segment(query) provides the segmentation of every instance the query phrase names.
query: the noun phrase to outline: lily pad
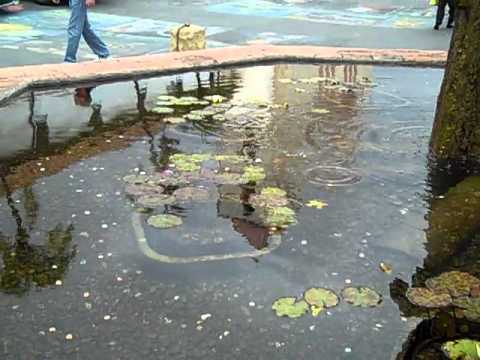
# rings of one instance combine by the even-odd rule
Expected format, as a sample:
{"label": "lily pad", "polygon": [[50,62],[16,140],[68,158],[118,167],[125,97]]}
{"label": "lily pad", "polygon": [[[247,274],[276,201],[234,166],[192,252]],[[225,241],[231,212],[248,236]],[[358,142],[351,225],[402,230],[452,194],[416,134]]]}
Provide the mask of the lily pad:
{"label": "lily pad", "polygon": [[160,114],[170,114],[174,113],[175,110],[171,108],[167,107],[163,107],[159,106],[161,107],[156,107],[153,109],[152,110],[153,113]]}
{"label": "lily pad", "polygon": [[480,286],[480,279],[468,273],[464,272],[454,271],[450,271],[442,274],[434,278],[428,279],[426,282],[426,286],[432,290],[436,292],[445,292],[449,293],[453,297],[468,296],[473,288]]}
{"label": "lily pad", "polygon": [[260,194],[255,194],[250,197],[249,201],[252,206],[256,208],[273,207],[280,207],[288,205],[289,201],[286,197],[286,192],[282,189],[271,187],[267,187],[262,190]]}
{"label": "lily pad", "polygon": [[286,297],[284,298],[279,298],[273,303],[272,308],[276,313],[277,316],[281,317],[285,316],[291,318],[298,318],[304,315],[308,312],[309,307],[307,303],[303,300],[297,301],[296,297]]}
{"label": "lily pad", "polygon": [[175,124],[184,123],[185,121],[185,119],[181,117],[168,117],[170,118],[165,118],[164,121],[171,124]]}
{"label": "lily pad", "polygon": [[173,105],[174,104],[170,101],[157,101],[156,106],[159,107],[168,107]]}
{"label": "lily pad", "polygon": [[212,116],[212,119],[219,122],[224,122],[226,121],[226,117],[224,115],[220,114],[216,114]]}
{"label": "lily pad", "polygon": [[316,208],[318,209],[322,209],[328,206],[328,204],[320,200],[311,200],[306,203],[307,208],[308,207]]}
{"label": "lily pad", "polygon": [[344,300],[348,303],[358,307],[375,307],[379,305],[382,301],[382,296],[372,289],[364,287],[350,287],[342,290],[342,296]]}
{"label": "lily pad", "polygon": [[418,306],[429,308],[439,308],[448,306],[452,304],[452,299],[450,295],[444,292],[435,292],[430,289],[426,288],[411,288],[406,291],[406,296],[411,303]]}
{"label": "lily pad", "polygon": [[209,199],[210,195],[208,190],[203,188],[197,187],[184,187],[186,188],[181,188],[175,191],[173,194],[177,200],[182,201],[205,201]]}
{"label": "lily pad", "polygon": [[291,209],[287,207],[274,207],[270,208],[267,208],[266,211],[265,223],[269,226],[275,227],[284,228],[297,223],[296,216],[295,212]]}
{"label": "lily pad", "polygon": [[123,181],[128,184],[144,184],[148,182],[149,180],[149,176],[145,175],[128,175],[123,178]]}
{"label": "lily pad", "polygon": [[248,166],[244,168],[244,175],[245,179],[249,182],[258,182],[263,180],[267,177],[266,176],[264,168],[256,166]]}
{"label": "lily pad", "polygon": [[204,116],[196,114],[191,114],[191,113],[184,116],[185,119],[191,121],[202,121],[206,118]]}
{"label": "lily pad", "polygon": [[244,157],[246,156],[234,155],[217,155],[213,158],[217,161],[227,162],[236,164],[248,161],[248,158]]}
{"label": "lily pad", "polygon": [[163,186],[158,185],[142,184],[130,184],[125,187],[125,193],[128,195],[137,197],[141,196],[148,195],[162,194],[164,190]]}
{"label": "lily pad", "polygon": [[480,360],[480,342],[475,340],[467,339],[459,339],[461,340],[451,341],[447,342],[442,345],[442,349],[449,359],[456,360]]}
{"label": "lily pad", "polygon": [[480,298],[475,298],[466,297],[460,298],[454,300],[453,304],[457,307],[462,309],[465,317],[469,320],[475,322],[480,322]]}
{"label": "lily pad", "polygon": [[305,301],[310,305],[328,308],[334,307],[338,305],[339,299],[337,295],[331,290],[323,288],[311,288],[306,291],[304,295]]}
{"label": "lily pad", "polygon": [[263,189],[262,188],[261,194],[267,196],[271,196],[286,197],[287,193],[287,192],[282,189],[275,187],[267,187]]}
{"label": "lily pad", "polygon": [[240,185],[248,183],[248,182],[242,174],[232,173],[228,172],[230,173],[221,173],[215,174],[212,178],[214,182],[218,184],[231,185]]}
{"label": "lily pad", "polygon": [[174,204],[176,201],[175,197],[165,194],[158,194],[154,195],[146,195],[141,197],[137,200],[137,204],[142,207],[147,208],[152,208],[161,207],[161,206]]}
{"label": "lily pad", "polygon": [[221,103],[228,99],[223,96],[219,95],[212,95],[210,96],[205,96],[204,99],[209,101],[213,103]]}
{"label": "lily pad", "polygon": [[177,216],[168,214],[161,214],[163,215],[159,215],[151,216],[147,221],[147,222],[150,226],[155,227],[161,229],[165,229],[179,226],[183,224],[183,222],[181,218]]}
{"label": "lily pad", "polygon": [[174,96],[164,95],[162,95],[157,97],[157,100],[162,101],[166,101],[170,102],[175,100],[178,99]]}

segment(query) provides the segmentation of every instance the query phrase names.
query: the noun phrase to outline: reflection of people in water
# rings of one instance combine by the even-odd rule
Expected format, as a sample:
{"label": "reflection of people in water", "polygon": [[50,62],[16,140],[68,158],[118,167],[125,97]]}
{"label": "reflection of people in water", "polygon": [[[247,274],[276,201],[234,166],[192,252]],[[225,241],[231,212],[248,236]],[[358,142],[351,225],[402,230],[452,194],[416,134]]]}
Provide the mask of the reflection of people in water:
{"label": "reflection of people in water", "polygon": [[234,230],[246,237],[251,246],[258,250],[260,250],[268,246],[269,230],[266,228],[247,221],[243,219],[237,218],[233,218],[232,221]]}
{"label": "reflection of people in water", "polygon": [[74,98],[75,105],[84,107],[88,107],[91,106],[92,102],[91,92],[93,91],[94,87],[87,87],[83,88],[79,88],[75,89]]}

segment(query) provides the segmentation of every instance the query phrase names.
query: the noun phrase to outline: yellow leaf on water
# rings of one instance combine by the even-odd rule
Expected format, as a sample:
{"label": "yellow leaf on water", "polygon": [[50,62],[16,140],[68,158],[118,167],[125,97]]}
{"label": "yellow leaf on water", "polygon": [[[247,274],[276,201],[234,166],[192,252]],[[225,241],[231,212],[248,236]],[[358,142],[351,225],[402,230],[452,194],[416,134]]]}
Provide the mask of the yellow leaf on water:
{"label": "yellow leaf on water", "polygon": [[322,209],[328,206],[328,204],[320,200],[311,200],[305,204],[307,205],[306,206],[319,209]]}

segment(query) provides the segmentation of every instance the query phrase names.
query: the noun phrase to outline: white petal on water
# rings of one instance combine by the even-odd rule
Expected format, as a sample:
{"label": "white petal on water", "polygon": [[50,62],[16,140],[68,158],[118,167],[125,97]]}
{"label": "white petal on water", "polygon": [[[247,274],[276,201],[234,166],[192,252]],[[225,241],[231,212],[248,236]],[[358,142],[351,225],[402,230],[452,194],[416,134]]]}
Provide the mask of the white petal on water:
{"label": "white petal on water", "polygon": [[248,307],[255,307],[256,305],[256,303],[252,301],[251,302],[250,301],[248,305],[250,306]]}
{"label": "white petal on water", "polygon": [[104,318],[105,321],[107,321],[111,320],[111,316],[109,315],[105,315]]}
{"label": "white petal on water", "polygon": [[61,280],[57,280],[55,283],[55,285],[60,286],[63,284]]}
{"label": "white petal on water", "polygon": [[84,298],[88,298],[90,295],[90,293],[88,292],[84,292],[83,295]]}
{"label": "white petal on water", "polygon": [[108,225],[107,224],[103,224],[100,226],[104,229],[107,229],[108,227]]}
{"label": "white petal on water", "polygon": [[73,340],[73,335],[71,334],[67,334],[65,337],[66,340]]}
{"label": "white petal on water", "polygon": [[84,214],[87,216],[91,215],[91,212],[89,210],[85,210],[87,211],[84,211]]}
{"label": "white petal on water", "polygon": [[352,280],[350,279],[345,279],[345,284],[351,284],[352,282]]}
{"label": "white petal on water", "polygon": [[306,240],[302,240],[301,242],[301,246],[302,245],[304,246],[308,244],[308,241]]}
{"label": "white petal on water", "polygon": [[352,351],[353,350],[349,347],[347,347],[344,349],[345,353],[351,353]]}
{"label": "white petal on water", "polygon": [[209,313],[205,313],[207,314],[202,314],[200,317],[202,321],[205,321],[211,317],[213,316]]}
{"label": "white petal on water", "polygon": [[51,333],[55,333],[56,332],[56,328],[55,327],[51,327],[47,330]]}

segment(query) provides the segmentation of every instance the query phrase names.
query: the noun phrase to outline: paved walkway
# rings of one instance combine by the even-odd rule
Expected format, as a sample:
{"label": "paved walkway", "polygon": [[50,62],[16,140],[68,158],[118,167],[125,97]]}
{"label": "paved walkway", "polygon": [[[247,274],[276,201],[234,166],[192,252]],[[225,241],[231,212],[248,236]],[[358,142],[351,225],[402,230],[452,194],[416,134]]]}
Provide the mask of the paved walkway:
{"label": "paved walkway", "polygon": [[175,73],[205,70],[211,68],[248,65],[261,63],[278,62],[345,62],[363,64],[370,64],[404,66],[441,67],[445,65],[447,55],[446,51],[402,50],[393,50],[304,46],[253,45],[177,53],[171,53],[122,58],[74,64],[57,64],[2,68],[0,72],[0,105],[13,97],[32,89],[72,86],[89,83],[108,82],[165,75]]}

